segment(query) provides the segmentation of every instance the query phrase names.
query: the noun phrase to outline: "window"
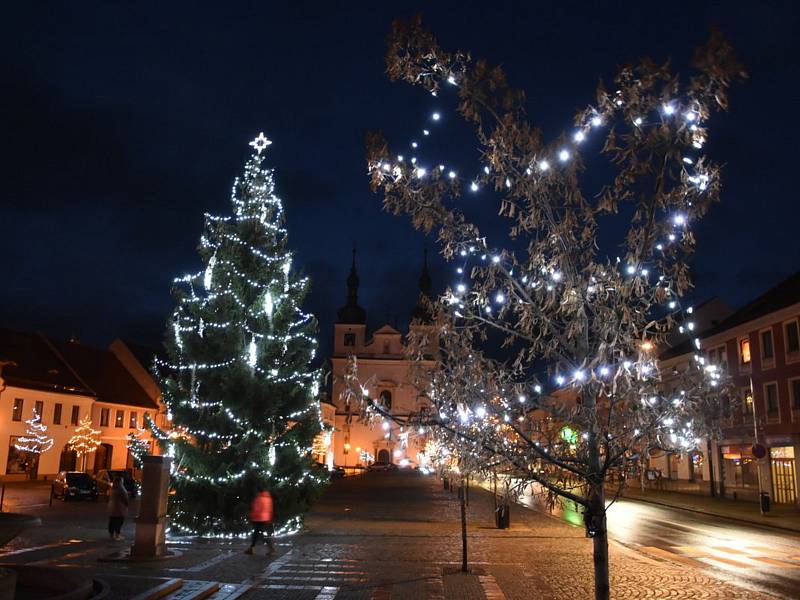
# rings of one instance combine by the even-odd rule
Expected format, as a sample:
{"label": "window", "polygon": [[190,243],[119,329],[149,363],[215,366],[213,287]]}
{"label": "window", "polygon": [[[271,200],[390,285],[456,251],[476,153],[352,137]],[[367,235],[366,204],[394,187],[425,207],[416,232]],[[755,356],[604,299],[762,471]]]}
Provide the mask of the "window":
{"label": "window", "polygon": [[749,365],[751,361],[750,342],[749,338],[744,338],[739,341],[740,357],[740,361],[742,365]]}
{"label": "window", "polygon": [[797,421],[800,420],[800,377],[795,379],[789,380],[790,399],[793,416],[793,420]]}
{"label": "window", "polygon": [[780,422],[779,413],[778,387],[776,383],[770,383],[764,385],[764,392],[767,416],[768,422]]}
{"label": "window", "polygon": [[344,336],[344,346],[349,346],[354,347],[356,344],[356,338],[355,333],[345,333]]}
{"label": "window", "polygon": [[382,404],[387,410],[391,410],[392,406],[392,395],[390,391],[385,390],[380,393],[380,400]]}
{"label": "window", "polygon": [[9,436],[9,441],[8,456],[6,470],[6,474],[11,475],[29,474],[34,463],[38,464],[38,454],[20,451],[16,448],[16,444],[19,443],[19,436]]}
{"label": "window", "polygon": [[761,331],[761,356],[764,361],[774,364],[774,355],[773,340],[772,329]]}
{"label": "window", "polygon": [[24,403],[24,400],[20,398],[15,398],[13,403],[12,416],[12,420],[18,422],[22,420],[22,415]]}
{"label": "window", "polygon": [[138,427],[137,422],[137,412],[135,411],[131,411],[129,419],[129,428],[131,428],[135,429]]}
{"label": "window", "polygon": [[785,336],[785,343],[787,355],[800,357],[800,333],[798,330],[798,321],[796,320],[784,324]]}
{"label": "window", "polygon": [[80,407],[76,405],[72,406],[71,419],[70,421],[71,425],[78,425],[79,419],[79,413]]}
{"label": "window", "polygon": [[100,426],[107,427],[109,424],[110,408],[101,408],[100,417]]}
{"label": "window", "polygon": [[152,422],[152,417],[149,412],[148,414],[146,411],[143,415],[142,426],[143,428],[147,426],[148,422]]}
{"label": "window", "polygon": [[710,363],[719,366],[723,370],[727,370],[727,362],[726,349],[724,345],[708,350],[708,359]]}
{"label": "window", "polygon": [[743,388],[742,393],[743,400],[744,422],[752,422],[754,412],[754,408],[753,397],[751,389],[749,388]]}
{"label": "window", "polygon": [[43,422],[44,420],[44,402],[42,401],[35,401],[34,414],[33,416],[39,415],[40,417],[40,421]]}
{"label": "window", "polygon": [[53,424],[57,425],[61,424],[62,406],[61,402],[54,405],[53,418]]}
{"label": "window", "polygon": [[115,427],[117,428],[121,428],[123,427],[124,419],[124,410],[118,410],[116,411],[115,420]]}

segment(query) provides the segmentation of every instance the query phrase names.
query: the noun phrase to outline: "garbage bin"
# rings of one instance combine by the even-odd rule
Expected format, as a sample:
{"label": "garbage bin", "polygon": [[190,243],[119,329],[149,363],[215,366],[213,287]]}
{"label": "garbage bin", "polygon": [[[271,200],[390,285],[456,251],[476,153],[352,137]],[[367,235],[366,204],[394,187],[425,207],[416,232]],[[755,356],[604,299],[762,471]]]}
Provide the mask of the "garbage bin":
{"label": "garbage bin", "polygon": [[770,506],[771,502],[770,497],[768,492],[761,492],[760,497],[761,511],[764,513],[768,513],[770,510]]}
{"label": "garbage bin", "polygon": [[498,506],[495,513],[496,527],[499,529],[506,529],[510,527],[510,506],[506,504],[502,504]]}

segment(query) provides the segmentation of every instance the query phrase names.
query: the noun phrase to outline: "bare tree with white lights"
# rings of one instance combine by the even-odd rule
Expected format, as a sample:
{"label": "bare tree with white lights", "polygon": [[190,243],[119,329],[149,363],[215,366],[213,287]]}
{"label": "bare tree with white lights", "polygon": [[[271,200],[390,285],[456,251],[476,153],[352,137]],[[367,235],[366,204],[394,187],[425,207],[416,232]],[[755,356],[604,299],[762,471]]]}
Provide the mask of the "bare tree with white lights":
{"label": "bare tree with white lights", "polygon": [[[534,483],[554,498],[569,499],[583,508],[587,532],[593,539],[596,599],[610,597],[606,523],[607,485],[646,444],[691,450],[712,422],[705,407],[727,391],[718,372],[698,354],[676,390],[664,390],[654,350],[679,321],[690,331],[693,326],[681,299],[691,287],[687,261],[696,246],[692,228],[720,196],[719,167],[702,154],[711,113],[726,108],[729,83],[744,75],[726,41],[716,32],[694,55],[695,74],[687,81],[647,59],[621,69],[609,90],[599,87],[596,103],[575,115],[574,130],[547,144],[525,114],[525,93],[510,87],[502,70],[461,52],[445,52],[418,19],[393,25],[387,57],[388,77],[420,86],[445,103],[449,94],[457,96],[459,114],[473,127],[483,170],[468,178],[426,153],[425,143],[413,142],[415,156],[398,156],[379,133],[369,135],[368,161],[373,189],[383,191],[385,210],[409,216],[416,229],[437,233],[443,257],[457,265],[458,278],[439,304],[435,330],[441,347],[437,367],[419,380],[430,396],[433,410],[417,419],[434,425],[442,441],[489,464],[501,460],[518,482]],[[608,184],[588,195],[583,190],[584,155],[599,142],[614,171]],[[471,216],[470,198],[496,197],[507,232],[493,240]],[[433,137],[443,121],[436,111],[422,135]],[[609,233],[625,230],[618,246],[608,246]],[[486,354],[499,337],[504,351]],[[376,411],[374,403],[365,398],[365,411]]]}

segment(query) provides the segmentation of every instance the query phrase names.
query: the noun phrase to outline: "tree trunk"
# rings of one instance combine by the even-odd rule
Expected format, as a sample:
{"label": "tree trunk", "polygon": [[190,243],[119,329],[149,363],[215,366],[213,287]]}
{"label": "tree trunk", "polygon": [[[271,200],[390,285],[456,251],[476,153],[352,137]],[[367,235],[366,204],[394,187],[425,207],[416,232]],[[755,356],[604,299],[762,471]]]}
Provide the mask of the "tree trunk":
{"label": "tree trunk", "polygon": [[593,487],[590,503],[591,524],[594,533],[593,538],[593,554],[595,585],[595,600],[609,600],[610,596],[608,543],[606,520],[604,490],[604,483],[602,482]]}
{"label": "tree trunk", "polygon": [[461,481],[460,508],[462,541],[462,565],[461,569],[464,573],[468,572],[467,555],[467,534],[466,511],[465,497],[464,480],[462,476]]}
{"label": "tree trunk", "polygon": [[707,449],[706,453],[709,464],[709,473],[710,493],[711,497],[717,497],[716,488],[714,474],[714,466],[711,437],[707,437]]}

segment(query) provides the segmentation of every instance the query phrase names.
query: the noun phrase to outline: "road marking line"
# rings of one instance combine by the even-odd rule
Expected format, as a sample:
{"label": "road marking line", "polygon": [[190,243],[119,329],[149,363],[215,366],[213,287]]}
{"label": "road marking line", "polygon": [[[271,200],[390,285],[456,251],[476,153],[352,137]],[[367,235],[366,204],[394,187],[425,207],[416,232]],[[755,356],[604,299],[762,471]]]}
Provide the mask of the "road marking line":
{"label": "road marking line", "polygon": [[728,547],[722,547],[712,546],[711,549],[715,551],[720,551],[729,554],[737,555],[741,554],[745,554],[748,552],[745,550],[736,549]]}
{"label": "road marking line", "polygon": [[52,548],[79,543],[84,543],[83,541],[79,542],[71,542],[61,542],[45,545],[38,546],[7,552],[0,553],[0,559],[8,556],[17,555],[40,550]]}
{"label": "road marking line", "polygon": [[204,570],[213,565],[223,561],[231,557],[234,553],[232,550],[218,555],[198,564],[191,567],[177,568],[171,568],[167,570],[171,572],[177,571],[186,572],[198,572]]}
{"label": "road marking line", "polygon": [[711,561],[718,562],[723,564],[745,569],[751,568],[755,565],[745,563],[731,559],[726,558],[721,556],[705,557],[703,561]]}
{"label": "road marking line", "polygon": [[315,598],[315,600],[333,600],[337,594],[339,589],[338,587],[330,586],[323,587]]}
{"label": "road marking line", "polygon": [[771,558],[765,557],[750,557],[754,560],[760,561],[770,565],[781,567],[790,568],[800,568],[800,564],[794,563],[790,563],[783,561]]}
{"label": "road marking line", "polygon": [[673,549],[688,557],[695,557],[693,558],[708,556],[710,555],[710,548],[706,546],[672,546]]}
{"label": "road marking line", "polygon": [[644,551],[646,553],[684,564],[697,568],[704,568],[708,566],[692,558],[680,555],[661,548],[649,546],[641,546],[637,549]]}
{"label": "road marking line", "polygon": [[506,600],[506,597],[497,583],[493,575],[478,575],[479,582],[484,592],[486,600]]}

